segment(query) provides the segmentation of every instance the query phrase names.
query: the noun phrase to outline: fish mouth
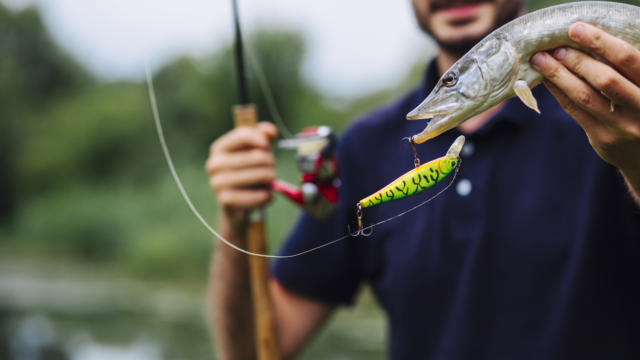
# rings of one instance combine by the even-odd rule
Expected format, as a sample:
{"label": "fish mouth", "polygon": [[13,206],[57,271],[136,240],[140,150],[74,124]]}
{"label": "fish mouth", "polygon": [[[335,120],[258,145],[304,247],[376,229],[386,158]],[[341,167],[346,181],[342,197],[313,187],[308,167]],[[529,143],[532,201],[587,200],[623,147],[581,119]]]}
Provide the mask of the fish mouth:
{"label": "fish mouth", "polygon": [[435,137],[455,126],[455,122],[461,113],[465,112],[465,107],[455,95],[438,95],[433,91],[424,101],[406,115],[407,120],[431,119],[424,130],[419,134],[415,135],[411,138],[414,143],[422,143],[427,140]]}
{"label": "fish mouth", "polygon": [[452,114],[456,110],[460,109],[460,104],[456,102],[444,105],[432,110],[426,110],[428,104],[430,99],[428,99],[406,115],[407,120],[411,120],[432,119],[432,121],[439,119]]}
{"label": "fish mouth", "polygon": [[417,134],[412,137],[413,142],[419,144],[436,137],[450,129],[456,126],[453,120],[453,114],[444,116],[436,116],[430,120],[425,128],[421,133]]}

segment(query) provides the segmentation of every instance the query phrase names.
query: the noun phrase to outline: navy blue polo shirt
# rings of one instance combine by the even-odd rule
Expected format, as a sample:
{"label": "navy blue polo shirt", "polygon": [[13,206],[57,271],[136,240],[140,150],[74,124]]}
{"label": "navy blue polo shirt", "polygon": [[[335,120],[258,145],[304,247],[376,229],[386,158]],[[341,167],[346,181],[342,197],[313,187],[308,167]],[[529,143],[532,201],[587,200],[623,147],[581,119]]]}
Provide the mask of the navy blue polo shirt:
{"label": "navy blue polo shirt", "polygon": [[[451,187],[436,199],[413,212],[375,228],[372,237],[355,237],[300,257],[275,261],[272,274],[289,290],[328,304],[350,304],[361,285],[369,284],[388,318],[389,336],[388,356],[392,359],[640,359],[640,210],[633,202],[618,170],[602,161],[592,149],[584,132],[560,107],[543,86],[533,89],[543,115],[538,115],[513,98],[484,126],[467,137],[460,170]],[[422,85],[400,100],[353,123],[341,136],[338,153],[342,182],[338,212],[326,223],[303,214],[280,253],[293,254],[344,235],[348,224],[355,228],[355,203],[414,167],[410,147],[400,139],[420,132],[427,122],[405,120],[405,114],[419,104],[439,79],[433,62]],[[449,178],[436,187],[407,199],[395,201],[364,210],[364,223],[372,224],[408,209],[443,189]],[[442,156],[460,132],[454,129],[417,147],[423,162]]]}

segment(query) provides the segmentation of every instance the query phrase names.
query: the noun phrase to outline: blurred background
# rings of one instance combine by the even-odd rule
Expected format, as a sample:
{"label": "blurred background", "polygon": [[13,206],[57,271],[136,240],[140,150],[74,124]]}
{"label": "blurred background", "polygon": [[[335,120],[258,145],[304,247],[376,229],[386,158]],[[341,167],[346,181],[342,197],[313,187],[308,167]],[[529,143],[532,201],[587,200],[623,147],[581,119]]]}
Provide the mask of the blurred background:
{"label": "blurred background", "polygon": [[[76,0],[0,0],[0,275],[0,359],[63,359],[86,360],[109,359],[212,359],[214,350],[206,324],[205,290],[213,239],[187,209],[171,178],[157,140],[143,78],[145,62],[153,67],[159,109],[176,166],[197,208],[215,224],[216,207],[203,167],[211,141],[232,127],[231,108],[236,100],[229,1],[116,0],[100,2]],[[330,125],[339,132],[350,121],[419,83],[426,60],[434,55],[434,47],[416,27],[409,1],[326,1],[301,4],[293,0],[239,0],[247,43],[253,48],[268,79],[278,107],[288,127],[295,132],[308,125]],[[372,297],[364,290],[356,307],[340,311],[300,358],[305,359],[382,359],[385,355],[385,322]],[[299,211],[280,197],[268,209],[268,236],[272,250],[277,248]],[[297,182],[293,153],[276,150],[280,178]],[[249,71],[251,95],[259,107],[261,119],[272,120],[253,72]],[[532,10],[561,1],[528,1]]]}

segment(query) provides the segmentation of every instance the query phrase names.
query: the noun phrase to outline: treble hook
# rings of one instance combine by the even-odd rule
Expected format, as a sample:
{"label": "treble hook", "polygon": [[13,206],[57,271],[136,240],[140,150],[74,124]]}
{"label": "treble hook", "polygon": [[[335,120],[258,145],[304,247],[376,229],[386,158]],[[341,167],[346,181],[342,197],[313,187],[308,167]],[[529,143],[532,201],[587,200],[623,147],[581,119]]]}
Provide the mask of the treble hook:
{"label": "treble hook", "polygon": [[357,203],[357,213],[356,211],[358,226],[358,230],[352,233],[350,230],[350,226],[348,224],[348,228],[349,234],[353,237],[362,236],[366,237],[371,236],[373,232],[373,228],[372,226],[368,227],[368,232],[363,226],[362,217],[363,219],[362,207],[360,203]]}

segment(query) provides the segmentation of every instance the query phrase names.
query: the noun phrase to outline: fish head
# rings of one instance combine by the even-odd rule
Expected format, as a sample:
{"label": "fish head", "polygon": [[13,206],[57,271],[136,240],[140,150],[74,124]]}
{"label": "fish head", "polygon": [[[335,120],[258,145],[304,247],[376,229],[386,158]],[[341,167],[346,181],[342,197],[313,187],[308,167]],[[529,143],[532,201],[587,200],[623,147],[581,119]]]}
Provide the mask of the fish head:
{"label": "fish head", "polygon": [[470,57],[462,59],[449,69],[439,80],[436,86],[423,102],[407,115],[408,120],[431,119],[428,126],[433,132],[443,128],[437,135],[464,121],[478,108],[482,106],[488,97],[490,90],[479,64]]}
{"label": "fish head", "polygon": [[420,143],[437,136],[498,103],[511,91],[511,84],[514,79],[514,65],[516,61],[511,46],[498,39],[480,44],[460,59],[449,69],[445,72],[429,95],[417,107],[407,114],[407,120],[431,119],[423,133],[413,136],[414,142]]}

